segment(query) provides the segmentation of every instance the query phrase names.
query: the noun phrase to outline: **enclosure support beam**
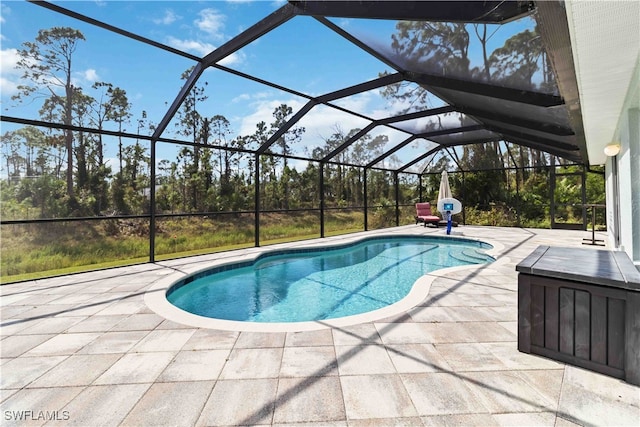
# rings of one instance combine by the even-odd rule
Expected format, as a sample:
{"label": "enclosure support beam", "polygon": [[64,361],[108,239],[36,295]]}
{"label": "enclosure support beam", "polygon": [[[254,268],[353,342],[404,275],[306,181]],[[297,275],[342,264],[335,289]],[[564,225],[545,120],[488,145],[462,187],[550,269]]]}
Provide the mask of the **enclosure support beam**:
{"label": "enclosure support beam", "polygon": [[263,144],[258,148],[257,153],[263,153],[280,138],[294,125],[309,111],[318,103],[312,100],[308,102],[295,114],[284,124]]}
{"label": "enclosure support beam", "polygon": [[324,104],[328,102],[368,91],[396,83],[400,82],[404,79],[400,73],[396,73],[392,74],[389,74],[379,78],[332,92],[323,95],[316,98],[316,101]]}
{"label": "enclosure support beam", "polygon": [[[451,147],[445,147],[445,150],[449,156],[454,162],[460,171],[464,169],[461,167],[459,159],[455,150],[454,148],[451,152],[449,149]],[[453,150],[453,155],[452,153]]]}
{"label": "enclosure support beam", "polygon": [[399,174],[396,170],[396,172],[394,172],[394,179],[395,201],[395,218],[396,226],[400,226],[400,218],[399,197]]}
{"label": "enclosure support beam", "polygon": [[27,0],[31,3],[38,6],[44,7],[50,10],[101,28],[132,39],[155,47],[198,62],[200,58],[196,56],[141,36],[106,23],[86,16],[54,4],[44,1]]}
{"label": "enclosure support beam", "polygon": [[[586,232],[587,226],[587,209],[586,205],[587,201],[586,192],[586,169],[585,165],[582,165],[581,170],[581,186],[582,216],[583,228]],[[592,225],[595,227],[595,224]]]}
{"label": "enclosure support beam", "polygon": [[518,227],[522,227],[521,219],[521,215],[520,211],[521,209],[520,204],[521,206],[520,197],[520,188],[518,174],[518,170],[516,167],[515,171],[516,177],[516,192],[517,200],[516,207],[517,219],[517,223]]}
{"label": "enclosure support beam", "polygon": [[561,150],[572,152],[578,152],[579,147],[570,143],[559,141],[555,139],[542,137],[531,134],[524,131],[518,131],[506,128],[496,125],[485,124],[484,128],[493,132],[503,135],[509,139],[513,138],[530,141],[545,146],[549,146]]}
{"label": "enclosure support beam", "polygon": [[443,106],[445,107],[440,107],[423,111],[419,111],[386,118],[377,120],[378,123],[383,124],[389,124],[426,117],[443,114],[449,113],[457,111],[457,107],[449,106]]}
{"label": "enclosure support beam", "polygon": [[415,164],[428,157],[438,151],[442,149],[442,145],[439,145],[423,154],[417,158],[409,162],[402,167],[396,171],[401,172],[409,168]]}
{"label": "enclosure support beam", "polygon": [[493,111],[464,106],[456,104],[456,111],[463,113],[469,116],[473,116],[481,120],[484,119],[532,130],[543,132],[558,136],[572,136],[576,134],[571,128],[552,123],[541,122],[533,119],[519,117],[515,117],[503,114],[497,113]]}
{"label": "enclosure support beam", "polygon": [[286,4],[240,34],[230,40],[204,57],[201,62],[205,68],[211,66],[259,38],[289,20],[295,16],[295,10],[290,4]]}
{"label": "enclosure support beam", "polygon": [[254,219],[254,234],[255,246],[258,247],[260,246],[260,170],[259,168],[260,154],[256,153],[255,155],[254,178]]}
{"label": "enclosure support beam", "polygon": [[561,96],[531,91],[516,89],[495,85],[423,73],[411,72],[404,72],[406,80],[425,85],[430,92],[433,92],[446,102],[450,103],[446,96],[438,93],[437,88],[441,88],[485,96],[493,98],[545,107],[551,107],[564,105],[564,101]]}
{"label": "enclosure support beam", "polygon": [[377,59],[391,68],[397,70],[397,65],[381,54],[379,52],[341,28],[341,27],[334,23],[330,20],[323,16],[317,15],[314,18],[341,36]]}
{"label": "enclosure support beam", "polygon": [[[463,203],[465,199],[465,186],[466,188],[465,173],[463,169],[462,174],[462,180],[461,197],[463,201]],[[464,203],[463,204],[463,209],[462,213],[463,219],[463,225],[466,225],[466,216],[465,203]]]}
{"label": "enclosure support beam", "polygon": [[515,167],[516,192],[516,206],[517,226],[521,228],[520,204],[519,181],[518,170],[518,166],[516,161],[512,153],[508,143],[504,143],[509,156]]}
{"label": "enclosure support beam", "polygon": [[[423,133],[415,136],[418,137],[428,139],[429,137],[445,135],[456,133],[478,130],[482,127],[474,124],[473,126],[460,127],[429,132]],[[421,155],[417,158],[409,162],[402,167],[396,170],[398,172],[402,172],[406,170],[415,164],[426,158],[432,154],[440,150],[448,145],[441,144]]]}
{"label": "enclosure support beam", "polygon": [[346,141],[342,143],[339,147],[336,148],[322,159],[323,162],[331,159],[352,144],[365,135],[375,127],[377,123],[373,122],[358,132]]}
{"label": "enclosure support beam", "polygon": [[417,138],[414,134],[403,141],[399,144],[373,160],[366,165],[366,167],[371,167],[375,165],[384,159],[396,152],[410,143]]}
{"label": "enclosure support beam", "polygon": [[555,229],[555,211],[556,205],[555,196],[556,176],[555,156],[552,155],[550,159],[551,160],[550,171],[550,178],[549,182],[550,182],[549,188],[550,208],[550,214],[551,218],[550,219],[551,229]]}
{"label": "enclosure support beam", "polygon": [[533,8],[532,3],[524,1],[510,2],[493,0],[480,2],[474,1],[457,2],[453,3],[448,1],[412,2],[380,1],[342,1],[298,0],[289,2],[294,5],[299,15],[320,16],[329,16],[346,18],[409,20],[442,21],[462,21],[497,24],[510,21],[529,14]]}
{"label": "enclosure support beam", "polygon": [[569,152],[564,150],[551,148],[550,146],[546,146],[543,144],[537,143],[526,139],[509,136],[508,140],[513,143],[547,153],[548,154],[553,157],[554,156],[560,157],[571,161],[575,163],[582,163],[579,153],[577,151]]}
{"label": "enclosure support beam", "polygon": [[325,165],[322,161],[319,166],[319,189],[320,193],[319,197],[320,209],[320,237],[323,238],[325,237],[325,217],[324,213],[325,205],[325,196],[324,179],[324,175]]}
{"label": "enclosure support beam", "polygon": [[363,187],[364,221],[364,231],[368,231],[368,197],[367,180],[368,182],[367,173],[368,168],[364,168],[363,179]]}
{"label": "enclosure support beam", "polygon": [[156,218],[156,193],[155,189],[156,185],[156,140],[152,140],[150,144],[150,192],[149,211],[150,215],[149,220],[149,262],[154,263],[155,261],[155,240]]}

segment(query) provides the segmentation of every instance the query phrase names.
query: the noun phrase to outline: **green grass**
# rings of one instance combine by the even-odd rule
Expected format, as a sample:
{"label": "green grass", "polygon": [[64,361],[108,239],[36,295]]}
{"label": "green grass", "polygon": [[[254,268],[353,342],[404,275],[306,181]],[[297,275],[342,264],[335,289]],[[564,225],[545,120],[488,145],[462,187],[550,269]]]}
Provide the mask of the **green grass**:
{"label": "green grass", "polygon": [[138,264],[144,263],[148,261],[148,257],[142,258],[135,258],[123,260],[118,260],[87,265],[80,265],[63,268],[55,268],[44,270],[6,276],[0,276],[0,284],[3,284],[28,280],[32,280],[50,277],[102,269]]}
{"label": "green grass", "polygon": [[[148,223],[142,220],[128,221],[107,220],[48,224],[3,225],[0,249],[0,284],[147,262],[149,257]],[[253,247],[255,243],[253,215],[222,215],[216,218],[202,217],[159,219],[157,223],[155,246],[155,260],[162,260]],[[284,214],[260,214],[260,245],[268,245],[320,237],[319,217],[317,213],[296,212]],[[332,236],[364,231],[364,214],[360,211],[328,211],[325,215],[325,236]],[[485,212],[467,209],[467,224],[513,226],[516,221],[511,212],[497,209]],[[368,217],[370,230],[396,225],[395,220],[391,221],[387,212],[382,210],[371,210]],[[402,213],[401,224],[413,224],[412,210]],[[523,226],[548,228],[548,221],[541,223],[524,222]]]}
{"label": "green grass", "polygon": [[[0,284],[140,263],[149,261],[148,224],[143,221],[123,221],[107,220],[48,224],[2,225],[2,244],[0,248]],[[239,216],[226,215],[215,218],[202,217],[161,219],[157,223],[155,246],[155,260],[163,260],[250,247],[255,243],[253,215]],[[266,245],[320,237],[319,219],[317,214],[300,212],[291,214],[262,214],[260,218],[260,243]],[[361,213],[341,213],[326,217],[327,236],[363,230]]]}
{"label": "green grass", "polygon": [[246,248],[249,247],[253,247],[253,244],[239,244],[235,245],[220,246],[213,248],[206,248],[183,251],[156,255],[155,259],[158,261],[171,259],[206,254],[227,251]]}

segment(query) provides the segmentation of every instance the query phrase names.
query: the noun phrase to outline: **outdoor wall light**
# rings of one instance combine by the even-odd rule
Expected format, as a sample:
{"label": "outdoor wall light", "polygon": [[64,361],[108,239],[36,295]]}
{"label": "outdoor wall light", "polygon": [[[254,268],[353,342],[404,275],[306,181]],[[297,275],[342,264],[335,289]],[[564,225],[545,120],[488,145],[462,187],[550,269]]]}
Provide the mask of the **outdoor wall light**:
{"label": "outdoor wall light", "polygon": [[610,157],[616,156],[620,151],[621,147],[619,143],[615,142],[613,143],[609,143],[606,147],[605,145],[604,151],[605,155],[609,156]]}

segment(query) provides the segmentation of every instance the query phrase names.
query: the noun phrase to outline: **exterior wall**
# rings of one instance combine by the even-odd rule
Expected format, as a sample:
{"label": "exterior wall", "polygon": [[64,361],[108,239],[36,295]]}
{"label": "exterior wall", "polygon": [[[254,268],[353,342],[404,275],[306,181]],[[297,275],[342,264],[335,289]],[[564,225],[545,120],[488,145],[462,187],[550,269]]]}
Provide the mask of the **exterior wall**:
{"label": "exterior wall", "polygon": [[616,185],[617,179],[617,171],[618,165],[616,156],[611,158],[608,158],[605,164],[605,182],[606,204],[607,237],[608,241],[608,246],[611,248],[619,248],[620,244],[620,226],[619,209],[615,208],[619,205],[618,185]]}
{"label": "exterior wall", "polygon": [[610,247],[625,251],[638,267],[640,267],[640,91],[639,74],[640,66],[638,61],[624,107],[621,113],[615,139],[621,143],[621,149],[618,155],[607,159],[605,167],[606,171],[606,181],[608,237]]}
{"label": "exterior wall", "polygon": [[640,108],[633,108],[627,111],[629,115],[630,147],[630,154],[629,158],[630,164],[630,174],[631,208],[630,212],[631,216],[630,220],[632,233],[632,249],[629,254],[631,259],[640,267]]}

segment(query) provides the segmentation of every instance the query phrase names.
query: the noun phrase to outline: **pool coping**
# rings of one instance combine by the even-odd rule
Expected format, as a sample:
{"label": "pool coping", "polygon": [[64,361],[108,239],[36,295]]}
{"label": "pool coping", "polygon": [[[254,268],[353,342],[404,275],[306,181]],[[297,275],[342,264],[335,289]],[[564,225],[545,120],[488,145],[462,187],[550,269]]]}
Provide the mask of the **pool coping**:
{"label": "pool coping", "polygon": [[[403,235],[415,237],[441,237],[441,235],[382,231],[378,232],[367,232],[321,238],[303,241],[290,242],[271,246],[237,250],[225,252],[224,258],[219,254],[211,254],[188,258],[194,261],[192,267],[172,267],[178,260],[172,260],[158,263],[175,271],[160,279],[149,288],[144,296],[145,304],[158,315],[177,323],[194,327],[230,331],[263,332],[296,332],[318,330],[336,327],[341,327],[376,321],[386,318],[400,315],[415,307],[425,300],[429,293],[431,285],[436,278],[446,276],[456,271],[480,268],[488,264],[479,264],[451,267],[434,271],[418,278],[407,295],[399,301],[385,307],[365,313],[326,320],[297,322],[249,322],[217,319],[201,316],[187,312],[171,304],[165,295],[174,284],[184,278],[212,268],[240,262],[251,262],[266,254],[294,249],[334,248],[356,243],[375,237],[397,237]],[[487,239],[480,239],[457,233],[445,237],[454,239],[478,241],[490,244],[492,248],[485,250],[486,254],[492,256],[495,260],[492,264],[508,262],[508,258],[498,256],[505,249],[501,243]]]}

